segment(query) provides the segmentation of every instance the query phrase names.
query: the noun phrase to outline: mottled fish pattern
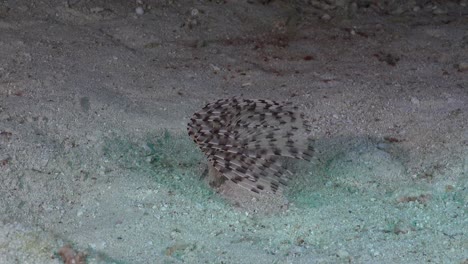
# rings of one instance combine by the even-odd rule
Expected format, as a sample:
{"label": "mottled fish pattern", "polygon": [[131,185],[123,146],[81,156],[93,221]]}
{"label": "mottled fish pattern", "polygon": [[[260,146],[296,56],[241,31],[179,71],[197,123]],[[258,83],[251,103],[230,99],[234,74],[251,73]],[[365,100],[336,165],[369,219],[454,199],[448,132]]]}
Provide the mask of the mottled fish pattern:
{"label": "mottled fish pattern", "polygon": [[208,104],[201,110],[195,113],[188,124],[188,134],[204,153],[214,168],[223,176],[242,187],[259,194],[264,192],[277,193],[285,185],[292,174],[282,166],[278,157],[285,157],[308,160],[312,158],[313,150],[311,145],[310,128],[303,115],[297,108],[290,103],[286,103],[260,99],[243,99],[235,97],[226,99],[221,99]]}

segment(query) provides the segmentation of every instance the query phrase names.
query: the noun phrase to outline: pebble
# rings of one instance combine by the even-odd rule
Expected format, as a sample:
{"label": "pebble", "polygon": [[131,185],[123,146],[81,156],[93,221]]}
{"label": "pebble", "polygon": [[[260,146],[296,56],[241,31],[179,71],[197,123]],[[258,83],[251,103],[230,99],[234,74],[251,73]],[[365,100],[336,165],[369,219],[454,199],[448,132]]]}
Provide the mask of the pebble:
{"label": "pebble", "polygon": [[210,64],[210,66],[214,72],[219,72],[221,70],[220,67],[216,66],[217,65]]}
{"label": "pebble", "polygon": [[142,15],[144,14],[144,10],[143,7],[139,6],[135,8],[135,12],[136,14],[141,16]]}
{"label": "pebble", "polygon": [[337,251],[336,254],[339,258],[347,258],[349,257],[349,253],[346,251],[341,249]]}
{"label": "pebble", "polygon": [[216,48],[212,48],[211,50],[210,48],[210,53],[213,54],[219,54],[220,52],[220,50]]}
{"label": "pebble", "polygon": [[332,17],[328,14],[325,14],[321,16],[321,19],[325,21],[329,21],[331,18]]}
{"label": "pebble", "polygon": [[419,99],[418,99],[415,97],[411,97],[411,103],[416,104],[414,105],[419,105],[420,103]]}
{"label": "pebble", "polygon": [[384,151],[389,149],[390,147],[390,145],[386,143],[379,143],[376,145],[377,149],[382,150]]}

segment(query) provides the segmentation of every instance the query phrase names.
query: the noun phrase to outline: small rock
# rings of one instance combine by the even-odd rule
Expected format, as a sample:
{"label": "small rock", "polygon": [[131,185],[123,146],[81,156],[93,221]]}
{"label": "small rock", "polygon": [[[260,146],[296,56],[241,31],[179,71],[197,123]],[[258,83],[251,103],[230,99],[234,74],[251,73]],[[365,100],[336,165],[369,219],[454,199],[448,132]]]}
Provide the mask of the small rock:
{"label": "small rock", "polygon": [[380,255],[380,252],[374,250],[370,250],[372,251],[370,252],[373,257],[376,257]]}
{"label": "small rock", "polygon": [[143,7],[139,6],[135,8],[135,12],[136,14],[141,16],[142,15],[144,14],[144,10]]}
{"label": "small rock", "polygon": [[464,7],[468,6],[468,1],[466,0],[461,0],[459,3],[460,6]]}
{"label": "small rock", "polygon": [[325,21],[329,21],[331,18],[332,17],[328,14],[325,14],[321,16],[321,19]]}
{"label": "small rock", "polygon": [[220,50],[216,48],[213,48],[209,50],[211,54],[219,54],[220,52]]}
{"label": "small rock", "polygon": [[199,10],[195,8],[194,7],[191,11],[191,15],[193,16],[197,16],[199,14]]}
{"label": "small rock", "polygon": [[421,7],[417,6],[414,6],[412,10],[414,11],[412,12],[417,12],[421,10]]}
{"label": "small rock", "polygon": [[339,258],[347,258],[349,257],[349,253],[346,251],[341,249],[337,251],[336,254]]}
{"label": "small rock", "polygon": [[468,62],[462,62],[458,64],[457,67],[457,68],[459,72],[463,72],[468,71]]}
{"label": "small rock", "polygon": [[414,105],[419,105],[420,103],[419,99],[418,99],[415,97],[411,97],[410,101],[411,99],[411,103],[416,104]]}
{"label": "small rock", "polygon": [[384,151],[389,149],[390,147],[390,145],[386,143],[379,143],[376,145],[377,149],[382,150]]}
{"label": "small rock", "polygon": [[221,70],[220,67],[216,66],[217,65],[210,64],[210,66],[214,72],[219,72]]}

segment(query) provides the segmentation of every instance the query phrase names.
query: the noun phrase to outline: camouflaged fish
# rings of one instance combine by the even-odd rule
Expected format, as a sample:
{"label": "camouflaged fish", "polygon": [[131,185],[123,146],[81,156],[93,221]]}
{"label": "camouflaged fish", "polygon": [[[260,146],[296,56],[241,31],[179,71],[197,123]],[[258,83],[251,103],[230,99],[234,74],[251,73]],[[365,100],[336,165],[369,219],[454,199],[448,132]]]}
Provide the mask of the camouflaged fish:
{"label": "camouflaged fish", "polygon": [[307,160],[311,159],[313,152],[311,144],[312,140],[309,136],[310,129],[302,113],[299,113],[297,108],[290,103],[286,103],[260,99],[243,99],[234,97],[227,99],[221,99],[208,104],[201,110],[195,113],[188,124],[188,134],[204,153],[212,165],[221,175],[242,187],[257,193],[277,193],[285,185],[292,174],[282,166],[278,157],[286,157]]}

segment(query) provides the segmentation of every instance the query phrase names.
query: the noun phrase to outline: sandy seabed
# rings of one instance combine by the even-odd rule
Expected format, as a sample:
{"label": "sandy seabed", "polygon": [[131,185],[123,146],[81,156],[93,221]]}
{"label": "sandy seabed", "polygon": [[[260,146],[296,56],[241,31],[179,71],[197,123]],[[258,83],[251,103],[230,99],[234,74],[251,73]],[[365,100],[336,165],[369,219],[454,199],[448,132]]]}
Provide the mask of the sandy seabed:
{"label": "sandy seabed", "polygon": [[[138,1],[22,1],[0,1],[0,263],[71,263],[72,259],[84,263],[468,263],[468,11],[466,5],[450,2],[440,7],[445,13],[433,7],[386,14],[361,6],[351,14],[337,10],[326,12],[316,6],[278,1],[267,4],[245,1],[147,1],[135,12]],[[297,105],[311,123],[316,150],[313,162],[290,163],[294,176],[282,196],[259,197],[227,183],[215,191],[206,183],[207,161],[186,134],[187,119],[209,101],[233,96],[289,101]]]}

